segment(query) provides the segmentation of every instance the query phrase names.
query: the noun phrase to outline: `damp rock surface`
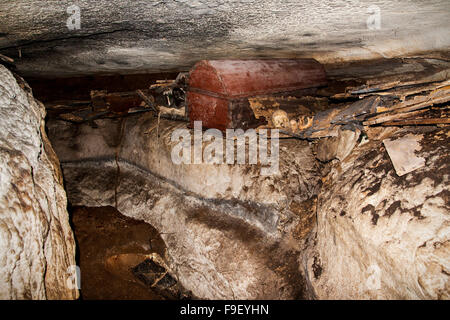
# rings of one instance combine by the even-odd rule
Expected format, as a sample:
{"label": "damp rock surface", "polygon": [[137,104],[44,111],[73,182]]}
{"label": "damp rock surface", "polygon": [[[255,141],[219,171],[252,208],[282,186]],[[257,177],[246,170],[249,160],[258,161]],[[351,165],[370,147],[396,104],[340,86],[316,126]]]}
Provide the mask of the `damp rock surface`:
{"label": "damp rock surface", "polygon": [[328,299],[448,299],[449,250],[448,147],[449,129],[430,127],[388,130],[389,139],[397,139],[409,134],[419,135],[420,147],[415,152],[426,161],[425,166],[401,176],[397,175],[380,137],[361,144],[355,133],[346,138],[352,143],[342,143],[343,156],[333,151],[333,160],[325,165],[316,160],[309,143],[290,139],[280,141],[280,174],[266,177],[260,176],[260,167],[248,165],[175,165],[170,158],[171,147],[170,135],[176,128],[186,128],[183,123],[155,119],[150,113],[118,120],[99,119],[94,128],[88,124],[73,124],[52,119],[48,124],[50,136],[62,163],[69,199],[73,204],[91,206],[114,206],[124,215],[147,222],[157,229],[167,248],[167,263],[184,287],[199,298],[222,299],[286,299],[305,298]]}
{"label": "damp rock surface", "polygon": [[284,299],[303,298],[309,295],[304,290],[303,276],[298,263],[299,251],[312,228],[314,216],[302,213],[304,204],[314,197],[319,189],[320,173],[307,142],[291,141],[282,141],[280,145],[280,169],[278,174],[271,176],[261,176],[259,165],[217,165],[211,164],[177,165],[172,162],[171,151],[174,144],[170,141],[171,133],[178,128],[187,128],[185,123],[158,120],[151,113],[128,117],[121,120],[96,120],[96,129],[87,124],[72,124],[62,121],[52,120],[48,122],[49,133],[62,163],[69,200],[73,205],[94,206],[114,206],[124,215],[147,222],[158,230],[167,247],[167,264],[178,278],[181,285],[198,298],[221,299]]}
{"label": "damp rock surface", "polygon": [[[168,181],[180,189],[194,193],[196,196],[207,199],[234,200],[257,203],[267,206],[273,206],[281,211],[293,201],[302,202],[317,194],[320,180],[320,170],[307,141],[280,140],[279,173],[272,175],[261,176],[261,166],[245,164],[241,165],[217,164],[175,164],[172,159],[172,151],[177,143],[170,140],[174,130],[187,128],[186,123],[164,120],[158,121],[152,112],[138,116],[132,116],[121,119],[106,119],[96,120],[96,129],[88,124],[75,124],[59,120],[50,120],[47,124],[50,138],[62,164],[89,161],[117,160],[125,162],[148,171]],[[276,217],[267,222],[274,226],[276,222]],[[105,183],[112,182],[105,176]],[[110,192],[104,197],[112,197]]]}
{"label": "damp rock surface", "polygon": [[[117,163],[113,161],[89,161],[81,163],[65,163],[64,168],[70,202],[78,205],[97,206],[116,206],[119,211],[125,215],[151,224],[160,234],[167,248],[167,264],[179,280],[180,284],[196,297],[206,299],[285,299],[300,298],[304,296],[302,277],[297,262],[298,253],[296,244],[290,244],[278,234],[264,230],[259,224],[246,222],[242,217],[257,212],[257,208],[234,202],[207,200],[186,193],[154,175],[126,162],[119,162],[120,173],[117,172]],[[115,177],[116,183],[104,183],[103,176]],[[113,196],[109,198],[104,197],[105,192],[109,192],[114,187]]]}
{"label": "damp rock surface", "polygon": [[341,162],[336,162],[325,179],[318,198],[317,211],[317,232],[315,242],[306,252],[305,264],[307,268],[308,282],[318,299],[450,299],[450,202],[449,196],[450,160],[449,156],[450,134],[448,129],[418,129],[402,129],[389,139],[394,140],[410,134],[417,136],[421,147],[414,153],[427,161],[424,166],[402,176],[398,176],[382,142],[374,140],[355,149],[352,154]]}
{"label": "damp rock surface", "polygon": [[78,291],[67,285],[68,278],[72,275],[69,268],[75,267],[75,243],[68,219],[66,195],[58,160],[46,136],[44,123],[45,107],[33,98],[30,88],[20,78],[16,78],[0,64],[0,299],[74,299],[78,297]]}

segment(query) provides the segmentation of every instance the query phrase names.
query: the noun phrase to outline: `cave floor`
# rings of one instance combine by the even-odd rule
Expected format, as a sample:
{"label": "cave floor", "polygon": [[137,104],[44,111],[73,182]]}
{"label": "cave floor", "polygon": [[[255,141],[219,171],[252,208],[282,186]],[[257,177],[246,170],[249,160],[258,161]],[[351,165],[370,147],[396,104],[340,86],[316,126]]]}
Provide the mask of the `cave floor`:
{"label": "cave floor", "polygon": [[123,258],[120,264],[108,264],[108,260],[111,261],[110,257],[121,255],[127,257],[138,257],[153,253],[164,256],[165,246],[163,241],[157,231],[150,224],[124,216],[113,207],[100,207],[96,208],[80,207],[72,207],[71,212],[71,220],[77,244],[77,262],[81,271],[81,299],[88,300],[126,300],[130,299],[149,300],[166,300],[165,296],[150,288],[133,276],[130,268],[136,263],[136,259],[128,259],[129,267]]}

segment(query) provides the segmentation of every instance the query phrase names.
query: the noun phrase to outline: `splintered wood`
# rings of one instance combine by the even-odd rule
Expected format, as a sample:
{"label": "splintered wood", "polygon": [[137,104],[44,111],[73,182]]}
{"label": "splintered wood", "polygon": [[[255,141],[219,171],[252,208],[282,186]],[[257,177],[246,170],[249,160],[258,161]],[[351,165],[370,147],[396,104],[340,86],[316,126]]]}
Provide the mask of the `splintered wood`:
{"label": "splintered wood", "polygon": [[[433,91],[428,85],[423,91],[420,91],[421,95],[405,95],[402,101],[393,105],[385,111],[370,118],[362,124],[367,125],[374,125],[398,119],[403,119],[409,115],[414,116],[424,111],[412,113],[416,110],[431,107],[434,105],[445,104],[450,100],[450,88],[449,81],[444,81],[446,82],[436,84]],[[411,91],[415,94],[420,90],[415,89]]]}
{"label": "splintered wood", "polygon": [[[280,128],[280,137],[294,137],[304,139],[316,139],[326,137],[337,137],[340,130],[358,130],[374,136],[374,128],[427,125],[446,126],[450,124],[449,102],[450,98],[450,63],[445,60],[422,58],[387,59],[379,63],[371,62],[350,64],[327,70],[330,74],[329,85],[321,88],[309,88],[286,93],[251,95],[232,99],[234,106],[233,112],[227,112],[221,115],[227,119],[231,127],[240,128],[239,123],[248,127],[250,122],[258,129]],[[175,80],[160,80],[144,89],[124,92],[109,92],[105,90],[91,90],[90,100],[71,100],[69,95],[67,101],[55,101],[46,104],[49,116],[73,122],[92,121],[99,118],[108,118],[121,117],[140,112],[152,112],[162,118],[187,121],[193,111],[187,108],[186,96],[189,86],[189,75],[181,72]],[[211,105],[198,112],[210,112],[218,106]],[[216,120],[220,123],[225,122],[211,115],[211,124]],[[198,91],[190,94],[198,98]],[[265,82],[260,80],[259,85],[266,86]],[[196,115],[200,118],[205,115]]]}
{"label": "splintered wood", "polygon": [[47,103],[46,106],[49,116],[71,122],[79,123],[84,122],[92,122],[97,119],[104,118],[118,118],[133,114],[152,111],[157,117],[169,119],[187,121],[184,101],[185,73],[180,73],[176,80],[160,80],[149,86],[149,89],[139,89],[135,91],[121,92],[109,92],[106,90],[91,90],[90,95],[91,101],[70,101]]}
{"label": "splintered wood", "polygon": [[[369,127],[378,126],[385,127],[389,126],[446,125],[450,123],[449,105],[450,97],[450,80],[446,79],[442,80],[442,77],[448,77],[449,72],[445,73],[438,70],[437,75],[427,74],[425,80],[421,78],[415,81],[408,78],[404,81],[400,80],[390,82],[385,84],[379,83],[352,88],[347,88],[346,93],[332,96],[333,101],[341,99],[352,99],[356,101],[350,103],[345,102],[332,106],[327,110],[328,99],[320,100],[322,98],[309,97],[317,103],[306,106],[295,98],[269,97],[249,99],[250,105],[256,116],[266,118],[267,123],[264,127],[279,128],[283,133],[296,137],[310,139],[337,136],[339,130],[345,129],[369,131]],[[273,114],[278,110],[286,111],[287,118],[274,124]],[[431,79],[440,81],[427,81]],[[375,82],[372,78],[370,82]]]}

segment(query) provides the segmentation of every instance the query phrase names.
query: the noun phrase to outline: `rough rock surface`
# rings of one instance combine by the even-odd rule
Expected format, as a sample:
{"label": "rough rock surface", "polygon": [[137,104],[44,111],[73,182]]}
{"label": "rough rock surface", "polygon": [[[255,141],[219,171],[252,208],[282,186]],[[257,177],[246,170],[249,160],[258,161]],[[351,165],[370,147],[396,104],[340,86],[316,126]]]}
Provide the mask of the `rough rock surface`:
{"label": "rough rock surface", "polygon": [[[389,157],[381,141],[372,141],[356,148],[353,153],[341,162],[337,161],[324,181],[317,205],[317,233],[314,246],[308,249],[304,261],[308,276],[308,283],[317,298],[326,299],[450,299],[450,212],[449,189],[450,167],[450,132],[447,128],[431,131],[423,129],[416,133],[420,138],[421,149],[416,155],[426,158],[426,166],[400,177],[396,174]],[[396,133],[393,138],[399,138],[412,131],[403,130]]]}
{"label": "rough rock surface", "polygon": [[304,296],[304,286],[303,277],[299,271],[297,259],[299,253],[297,248],[286,241],[244,221],[241,216],[249,214],[248,207],[233,203],[202,200],[183,192],[148,172],[126,163],[120,163],[120,172],[117,176],[117,162],[83,162],[82,164],[68,163],[64,165],[64,174],[67,178],[69,199],[78,205],[96,206],[117,205],[117,209],[125,215],[147,222],[156,228],[167,246],[167,263],[182,285],[192,292],[196,297],[211,299],[285,299],[300,298]]}
{"label": "rough rock surface", "polygon": [[[92,1],[80,0],[44,1],[16,0],[0,2],[0,53],[8,55],[15,59],[19,70],[23,75],[44,76],[62,76],[101,73],[157,72],[171,70],[187,70],[197,61],[203,59],[277,57],[281,58],[304,57],[313,57],[324,63],[345,60],[354,60],[411,55],[424,51],[440,50],[447,51],[450,45],[448,34],[450,23],[450,2],[446,0],[415,1],[409,0],[335,0],[331,1],[315,0],[286,1],[282,0],[195,0],[136,1],[102,0]],[[80,29],[69,29],[66,24],[72,14],[66,11],[72,4],[80,8]],[[378,15],[380,23],[378,28],[375,22]]]}
{"label": "rough rock surface", "polygon": [[389,131],[391,140],[407,134],[418,134],[421,138],[419,156],[426,159],[426,166],[398,177],[381,140],[373,140],[358,146],[347,156],[328,164],[329,171],[322,180],[320,170],[308,143],[294,140],[280,140],[280,175],[262,177],[258,166],[244,165],[174,165],[170,157],[170,133],[177,128],[183,128],[185,124],[161,120],[159,127],[153,115],[148,114],[116,120],[98,120],[94,126],[87,124],[77,125],[62,121],[49,121],[48,126],[53,145],[62,162],[69,199],[75,205],[98,206],[112,205],[125,215],[148,222],[159,231],[167,246],[167,259],[182,285],[201,298],[243,298],[273,299],[284,298],[353,299],[449,299],[449,253],[449,129],[423,129]]}
{"label": "rough rock surface", "polygon": [[66,287],[66,281],[71,274],[67,273],[68,268],[75,265],[75,244],[66,209],[66,194],[62,185],[62,177],[58,160],[46,136],[44,124],[45,107],[33,98],[29,88],[20,78],[18,83],[12,74],[0,65],[0,299],[77,299],[78,291]]}
{"label": "rough rock surface", "polygon": [[161,120],[159,129],[155,127],[157,121],[152,114],[127,118],[122,122],[114,120],[96,121],[97,129],[86,124],[76,125],[61,121],[52,121],[48,123],[50,137],[62,164],[69,199],[74,205],[97,206],[112,205],[125,215],[148,222],[158,230],[166,244],[168,263],[184,287],[200,298],[275,299],[307,298],[311,295],[304,290],[304,278],[298,265],[298,256],[306,238],[313,226],[315,216],[304,212],[305,202],[309,207],[314,205],[314,197],[319,189],[320,175],[308,143],[285,141],[280,142],[280,174],[272,176],[260,177],[260,167],[255,165],[174,165],[170,157],[170,135],[173,130],[186,125]]}
{"label": "rough rock surface", "polygon": [[193,164],[173,164],[171,157],[171,152],[176,143],[171,142],[171,134],[175,129],[186,128],[186,124],[182,122],[174,122],[161,119],[159,126],[157,120],[151,112],[140,116],[134,116],[116,120],[96,120],[96,129],[87,124],[78,125],[63,121],[52,120],[48,122],[49,136],[61,163],[76,162],[95,159],[110,160],[116,159],[125,161],[151,172],[171,182],[184,190],[188,190],[203,198],[248,201],[269,205],[273,205],[280,209],[285,208],[293,200],[301,202],[317,194],[320,177],[319,169],[309,146],[306,141],[280,140],[280,153],[279,174],[275,175],[261,176],[261,165]]}
{"label": "rough rock surface", "polygon": [[[81,290],[83,300],[157,300],[164,299],[165,291],[152,288],[140,279],[136,277],[130,269],[141,263],[145,258],[153,253],[164,256],[165,246],[159,234],[152,226],[147,223],[126,217],[112,207],[91,208],[81,207],[73,207],[70,211],[72,224],[79,254],[78,262],[81,272]],[[114,259],[121,256],[123,259]]]}

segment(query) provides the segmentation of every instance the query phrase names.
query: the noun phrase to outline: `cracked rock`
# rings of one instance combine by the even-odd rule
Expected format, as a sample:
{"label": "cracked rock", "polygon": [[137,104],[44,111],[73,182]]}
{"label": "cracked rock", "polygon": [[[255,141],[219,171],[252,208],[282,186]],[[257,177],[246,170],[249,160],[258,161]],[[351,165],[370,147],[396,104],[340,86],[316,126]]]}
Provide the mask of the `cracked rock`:
{"label": "cracked rock", "polygon": [[398,176],[381,141],[371,141],[358,147],[343,161],[335,163],[331,171],[324,180],[317,207],[317,244],[308,249],[304,260],[308,270],[308,282],[316,297],[322,299],[449,299],[450,285],[450,216],[449,195],[450,161],[449,156],[450,136],[448,128],[431,130],[417,128],[398,131],[392,139],[397,139],[411,134],[423,136],[419,142],[421,149],[420,155],[425,159],[426,165],[402,176]]}
{"label": "cracked rock", "polygon": [[0,299],[74,299],[78,297],[78,291],[66,284],[72,275],[69,271],[75,267],[75,244],[66,209],[66,194],[63,188],[59,162],[46,136],[44,125],[45,110],[43,105],[34,99],[28,86],[20,78],[18,83],[14,77],[7,69],[0,65]]}

